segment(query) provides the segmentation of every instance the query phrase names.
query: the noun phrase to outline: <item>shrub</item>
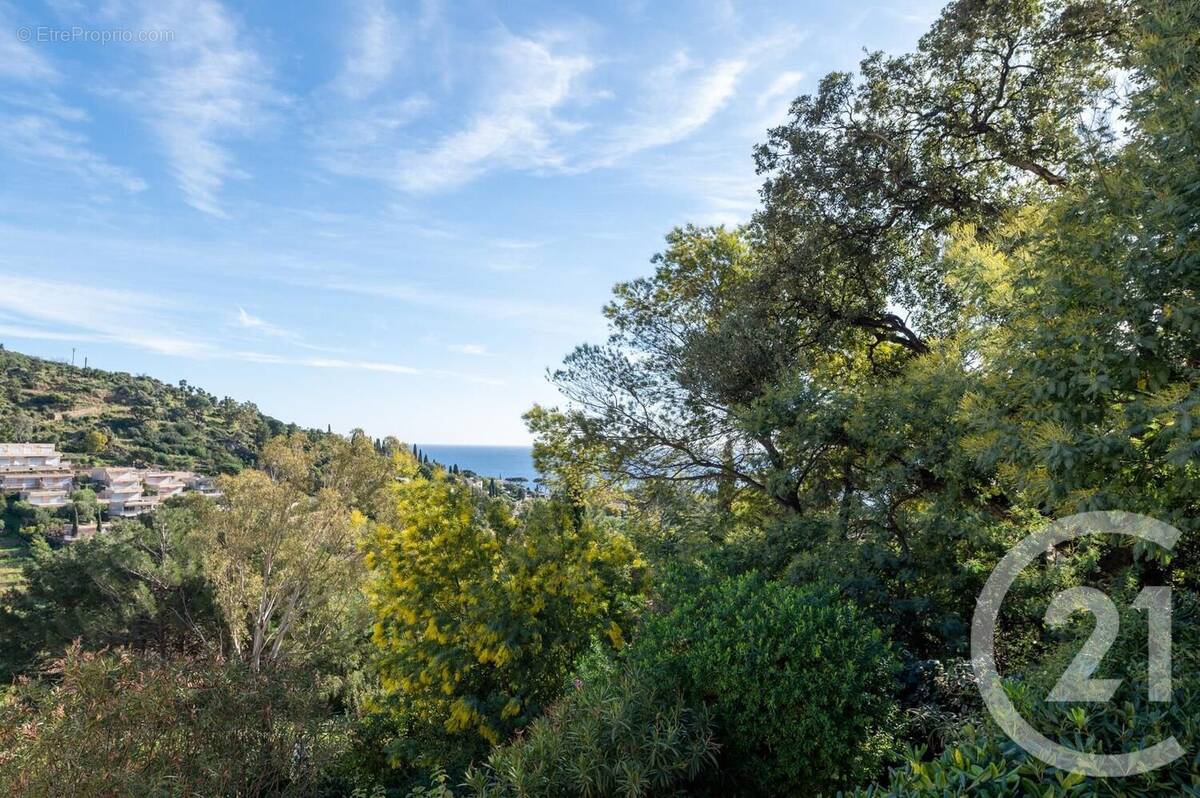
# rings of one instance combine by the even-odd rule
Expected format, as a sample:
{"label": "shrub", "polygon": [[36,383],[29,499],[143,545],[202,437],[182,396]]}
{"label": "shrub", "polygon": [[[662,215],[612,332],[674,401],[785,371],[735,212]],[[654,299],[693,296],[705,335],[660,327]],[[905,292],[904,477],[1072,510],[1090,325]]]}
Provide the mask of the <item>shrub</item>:
{"label": "shrub", "polygon": [[8,594],[0,605],[0,681],[9,682],[13,676],[31,672],[45,660],[59,658],[74,640],[90,651],[114,645],[140,651],[154,651],[161,655],[196,650],[205,638],[223,633],[209,587],[200,571],[199,553],[189,536],[195,518],[188,507],[163,508],[147,523],[120,520],[105,528],[105,534],[54,549],[41,537],[34,538],[23,566],[23,590]]}
{"label": "shrub", "polygon": [[110,654],[86,653],[75,646],[54,669],[59,682],[21,680],[0,698],[0,794],[14,796],[77,795],[309,795],[328,753],[328,739],[321,733],[323,716],[312,694],[311,679],[281,672],[262,677],[237,664],[204,659],[137,657],[122,649]]}
{"label": "shrub", "polygon": [[91,454],[97,454],[102,452],[107,448],[109,441],[109,437],[99,430],[90,430],[84,435],[82,444],[85,452]]}
{"label": "shrub", "polygon": [[622,669],[582,682],[510,744],[494,749],[485,765],[467,772],[466,783],[476,798],[531,798],[539,796],[620,796],[629,797],[683,795],[682,789],[715,766],[717,747],[707,713],[689,708],[678,694],[661,694],[652,687],[652,679],[634,670]]}
{"label": "shrub", "polygon": [[385,689],[396,697],[408,718],[458,737],[474,736],[496,745],[530,722],[557,696],[577,657],[595,636],[606,634],[615,646],[622,643],[620,624],[638,560],[630,542],[592,517],[577,518],[569,506],[559,501],[537,501],[516,518],[497,502],[480,505],[468,489],[441,478],[432,481],[414,480],[398,487],[397,525],[375,524],[368,559],[373,571],[367,588],[377,618],[373,636],[380,652],[380,671]]}
{"label": "shrub", "polygon": [[955,742],[934,759],[927,759],[923,747],[909,750],[905,764],[893,770],[885,781],[850,793],[859,798],[915,798],[919,796],[968,794],[985,798],[1020,795],[1084,798],[1122,796],[1196,795],[1200,777],[1200,761],[1194,754],[1200,735],[1200,633],[1196,632],[1200,609],[1193,594],[1180,591],[1174,613],[1173,690],[1169,705],[1148,701],[1145,618],[1133,611],[1122,614],[1119,639],[1104,658],[1095,678],[1122,678],[1122,685],[1109,703],[1050,703],[1044,698],[1092,631],[1090,622],[1023,678],[1006,679],[1006,691],[1021,715],[1035,728],[1058,743],[1080,751],[1115,754],[1140,750],[1173,734],[1188,754],[1168,765],[1137,777],[1094,779],[1056,769],[1031,756],[984,717],[962,726]]}
{"label": "shrub", "polygon": [[[906,764],[893,770],[886,781],[851,793],[858,798],[919,798],[932,795],[967,795],[991,798],[1019,795],[1081,798],[1195,795],[1200,779],[1200,762],[1191,754],[1144,775],[1115,779],[1095,779],[1053,768],[1030,755],[988,723],[964,726],[959,740],[932,761],[925,761],[923,748],[910,750]],[[1010,692],[1025,718],[1040,731],[1065,746],[1082,751],[1113,754],[1140,750],[1173,732],[1187,751],[1194,751],[1194,742],[1200,738],[1200,694],[1194,684],[1176,689],[1172,706],[1165,710],[1146,702],[1146,681],[1134,679],[1130,697],[1104,709],[1084,709],[1082,705],[1053,706],[1041,701],[1030,701],[1028,685],[1012,684]]]}
{"label": "shrub", "polygon": [[893,745],[886,730],[897,715],[890,688],[897,666],[887,641],[858,608],[827,591],[807,590],[749,575],[668,595],[671,607],[650,619],[634,644],[633,659],[658,678],[678,686],[686,696],[711,708],[725,752],[721,764],[734,781],[740,794],[813,794],[830,791],[876,772]]}

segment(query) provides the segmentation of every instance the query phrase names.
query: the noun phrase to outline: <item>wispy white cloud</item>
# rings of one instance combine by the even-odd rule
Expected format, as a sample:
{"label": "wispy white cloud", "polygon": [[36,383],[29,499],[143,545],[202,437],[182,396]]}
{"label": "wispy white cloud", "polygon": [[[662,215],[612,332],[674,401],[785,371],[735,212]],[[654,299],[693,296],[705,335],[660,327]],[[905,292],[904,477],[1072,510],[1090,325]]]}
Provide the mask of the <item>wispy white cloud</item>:
{"label": "wispy white cloud", "polygon": [[496,49],[496,73],[501,76],[501,86],[467,124],[424,149],[402,153],[396,170],[389,174],[395,184],[404,190],[419,192],[453,188],[493,170],[575,173],[616,165],[638,153],[682,141],[701,129],[730,101],[747,66],[746,58],[732,58],[709,63],[696,62],[683,50],[647,74],[631,104],[635,110],[626,118],[581,121],[580,116],[567,116],[566,110],[612,94],[609,90],[586,90],[582,80],[597,67],[597,60],[584,50],[563,47],[570,37],[522,38],[508,34]]}
{"label": "wispy white cloud", "polygon": [[[752,60],[749,51],[722,58],[697,59],[682,49],[640,75],[621,75],[605,58],[596,56],[580,37],[560,30],[525,36],[501,30],[493,46],[467,55],[481,64],[478,97],[457,98],[455,103],[471,109],[461,123],[421,146],[412,144],[419,131],[409,126],[437,105],[424,93],[368,102],[350,108],[316,137],[323,165],[337,173],[383,180],[408,193],[422,193],[449,190],[496,171],[573,174],[620,165],[638,153],[674,144],[692,137],[732,102]],[[616,79],[621,88],[598,85]]]}
{"label": "wispy white cloud", "polygon": [[240,327],[273,337],[280,338],[292,338],[297,337],[294,333],[249,313],[243,308],[238,306],[235,321]]}
{"label": "wispy white cloud", "polygon": [[[687,54],[677,54],[672,63],[662,67],[656,84],[671,95],[661,103],[649,107],[666,109],[659,136],[673,139],[669,158],[637,158],[636,177],[647,184],[679,195],[682,199],[675,222],[735,225],[746,222],[759,204],[760,177],[756,174],[750,151],[767,129],[779,123],[787,101],[797,92],[805,74],[788,67],[793,63],[797,46],[808,38],[807,32],[786,24],[769,35],[746,41],[711,66],[693,62]],[[626,135],[625,141],[637,143],[640,137]],[[750,90],[765,83],[766,89]]]}
{"label": "wispy white cloud", "polygon": [[356,15],[347,58],[337,82],[338,88],[349,97],[358,98],[368,95],[385,82],[392,73],[407,46],[406,31],[398,17],[389,9],[386,0],[363,0]]}
{"label": "wispy white cloud", "polygon": [[[692,44],[634,54],[597,45],[605,34],[586,22],[529,33],[498,27],[488,38],[455,36],[436,12],[406,13],[399,20],[404,33],[394,34],[398,16],[380,0],[363,0],[344,65],[335,82],[344,91],[327,93],[320,126],[312,136],[319,162],[332,173],[381,181],[409,195],[449,191],[493,173],[515,172],[538,175],[576,175],[606,168],[641,170],[648,159],[634,156],[698,139],[736,141],[738,161],[748,160],[747,119],[760,134],[764,109],[794,89],[804,76],[793,68],[795,48],[806,38],[805,32],[786,24],[753,39],[731,35],[727,46],[715,48]],[[704,7],[717,19],[734,26],[738,14],[732,3],[715,0]],[[359,95],[346,91],[346,76],[359,76]],[[529,268],[508,260],[500,268]],[[426,69],[432,62],[445,63],[445,68]],[[404,69],[397,67],[402,52]]]}
{"label": "wispy white cloud", "polygon": [[232,358],[250,362],[281,365],[293,365],[323,369],[346,369],[382,372],[398,374],[415,375],[423,373],[420,369],[394,363],[314,357],[296,357],[249,351],[236,351],[228,354]]}
{"label": "wispy white cloud", "polygon": [[488,353],[487,347],[479,344],[452,344],[447,347],[452,351],[465,355],[480,356],[486,356]]}
{"label": "wispy white cloud", "polygon": [[788,70],[780,73],[758,97],[756,103],[759,109],[763,109],[774,104],[790,103],[797,95],[799,87],[805,77],[804,72]]}
{"label": "wispy white cloud", "polygon": [[142,179],[115,165],[91,150],[86,136],[69,129],[51,115],[26,114],[10,115],[0,113],[0,146],[16,156],[33,163],[51,163],[74,172],[90,182],[131,192],[143,191],[147,186]]}
{"label": "wispy white cloud", "polygon": [[567,38],[552,33],[532,38],[505,33],[493,49],[494,68],[484,92],[485,101],[463,126],[424,148],[403,152],[389,175],[399,187],[412,191],[431,191],[455,187],[494,169],[534,170],[564,166],[567,158],[555,142],[560,134],[578,129],[578,124],[561,117],[560,112],[572,98],[580,80],[594,65],[593,59],[583,52],[569,50]]}
{"label": "wispy white cloud", "polygon": [[848,18],[846,27],[848,31],[856,31],[870,22],[878,23],[897,22],[909,25],[925,27],[931,24],[937,17],[944,4],[941,0],[932,0],[932,2],[918,3],[906,4],[901,9],[887,5],[874,5],[863,8]]}
{"label": "wispy white cloud", "polygon": [[545,241],[537,239],[509,238],[500,238],[489,241],[489,245],[498,249],[512,251],[527,251],[539,249],[545,245]]}
{"label": "wispy white cloud", "polygon": [[88,115],[81,109],[66,104],[49,88],[63,79],[58,69],[31,45],[17,39],[18,26],[4,4],[0,3],[0,80],[16,86],[0,93],[0,148],[27,162],[62,168],[75,173],[92,185],[132,192],[142,191],[146,186],[143,180],[94,151],[87,136],[70,126],[88,122]]}
{"label": "wispy white cloud", "polygon": [[27,324],[32,323],[52,333],[89,334],[93,339],[122,344],[158,354],[182,356],[203,356],[212,354],[212,347],[190,336],[181,335],[162,323],[158,315],[172,306],[164,300],[138,292],[88,285],[78,282],[52,281],[7,274],[3,276],[4,291],[0,291],[0,311]]}
{"label": "wispy white cloud", "polygon": [[649,74],[636,118],[628,123],[616,126],[600,146],[598,158],[584,161],[586,168],[611,165],[642,151],[675,143],[692,135],[712,119],[730,100],[748,63],[744,58],[724,59],[711,66],[697,63],[684,51],[678,51],[672,59]]}
{"label": "wispy white cloud", "polygon": [[338,175],[380,178],[385,176],[380,164],[394,148],[405,127],[421,116],[430,106],[430,100],[420,93],[400,98],[383,100],[368,105],[335,109],[323,115],[321,126],[311,133],[316,148],[318,161],[328,170]]}
{"label": "wispy white cloud", "polygon": [[407,132],[406,128],[429,110],[432,104],[426,91],[402,80],[400,65],[413,46],[436,23],[423,13],[415,19],[412,13],[398,14],[386,0],[359,0],[350,15],[350,27],[343,33],[344,49],[342,67],[331,81],[309,97],[311,123],[306,133],[313,146],[317,162],[328,171],[341,176],[387,179],[387,166]]}
{"label": "wispy white cloud", "polygon": [[542,260],[541,250],[545,247],[547,242],[542,240],[515,238],[501,238],[488,241],[482,248],[476,260],[490,271],[500,273],[511,273],[527,271],[537,268]]}
{"label": "wispy white cloud", "polygon": [[31,82],[27,87],[31,90],[0,93],[0,104],[22,112],[33,112],[66,122],[74,123],[90,121],[88,113],[82,109],[65,103],[53,92],[32,90],[35,83]]}
{"label": "wispy white cloud", "polygon": [[503,296],[484,296],[435,290],[412,284],[396,282],[378,274],[355,277],[347,274],[340,276],[306,277],[294,275],[283,279],[295,285],[303,285],[324,290],[386,298],[418,306],[432,308],[478,319],[483,318],[509,322],[518,322],[528,329],[581,336],[603,329],[600,319],[559,304],[524,300]]}
{"label": "wispy white cloud", "polygon": [[[490,377],[438,369],[427,370],[385,361],[295,355],[239,349],[216,339],[177,333],[166,319],[178,317],[181,307],[143,292],[98,287],[71,282],[28,278],[0,272],[5,290],[0,292],[0,335],[26,339],[118,344],[161,355],[202,359],[215,359],[320,369],[337,369],[444,378],[488,384],[501,384]],[[279,329],[239,308],[239,321],[244,314],[249,328],[262,331]]]}
{"label": "wispy white cloud", "polygon": [[483,385],[496,386],[503,386],[508,384],[502,379],[449,370],[434,370],[430,372],[433,376]]}
{"label": "wispy white cloud", "polygon": [[479,375],[440,369],[426,370],[389,362],[313,357],[292,357],[249,351],[238,351],[227,354],[233,359],[249,362],[310,368],[375,372],[414,376],[444,378],[473,383],[497,386],[505,384],[502,380]]}
{"label": "wispy white cloud", "polygon": [[762,182],[748,153],[749,145],[745,144],[740,148],[729,146],[694,146],[673,154],[669,160],[644,164],[638,176],[649,185],[679,195],[681,199],[676,214],[669,223],[721,224],[735,226],[747,222],[759,204],[759,192]]}
{"label": "wispy white cloud", "polygon": [[172,172],[188,204],[205,213],[220,217],[228,216],[220,201],[220,190],[228,180],[247,176],[237,163],[226,141],[258,130],[283,98],[269,84],[270,67],[251,45],[224,8],[213,0],[146,0],[133,24],[152,30],[174,30],[174,41],[141,49],[149,57],[151,76],[129,96],[148,122],[163,146]]}
{"label": "wispy white cloud", "polygon": [[43,340],[81,342],[94,341],[96,336],[80,333],[66,333],[27,325],[17,324],[0,323],[0,338],[7,337],[29,340]]}
{"label": "wispy white cloud", "polygon": [[41,80],[45,81],[58,79],[58,70],[33,47],[28,43],[20,41],[18,37],[19,25],[5,3],[0,3],[0,77],[25,81]]}

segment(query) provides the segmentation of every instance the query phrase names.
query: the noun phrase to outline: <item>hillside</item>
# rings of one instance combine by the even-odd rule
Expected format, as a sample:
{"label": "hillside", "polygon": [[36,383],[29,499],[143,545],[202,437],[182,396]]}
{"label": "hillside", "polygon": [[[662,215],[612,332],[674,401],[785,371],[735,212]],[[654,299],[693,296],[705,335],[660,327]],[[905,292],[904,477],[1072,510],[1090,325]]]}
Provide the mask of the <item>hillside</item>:
{"label": "hillside", "polygon": [[217,397],[183,381],[176,387],[150,377],[73,366],[0,349],[0,441],[31,441],[55,443],[79,464],[118,465],[150,464],[209,473],[234,473],[255,462],[262,445],[271,437],[297,428],[263,414],[253,403]]}

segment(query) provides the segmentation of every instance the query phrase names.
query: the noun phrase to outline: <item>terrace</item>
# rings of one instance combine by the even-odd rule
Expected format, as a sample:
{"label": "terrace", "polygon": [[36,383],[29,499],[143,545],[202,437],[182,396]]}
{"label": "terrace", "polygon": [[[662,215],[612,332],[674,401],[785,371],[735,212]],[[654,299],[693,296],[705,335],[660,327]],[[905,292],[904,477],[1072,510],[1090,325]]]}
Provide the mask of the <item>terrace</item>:
{"label": "terrace", "polygon": [[39,507],[55,507],[64,505],[74,487],[74,475],[70,466],[52,444],[4,443],[0,445],[0,494],[16,494],[24,501]]}

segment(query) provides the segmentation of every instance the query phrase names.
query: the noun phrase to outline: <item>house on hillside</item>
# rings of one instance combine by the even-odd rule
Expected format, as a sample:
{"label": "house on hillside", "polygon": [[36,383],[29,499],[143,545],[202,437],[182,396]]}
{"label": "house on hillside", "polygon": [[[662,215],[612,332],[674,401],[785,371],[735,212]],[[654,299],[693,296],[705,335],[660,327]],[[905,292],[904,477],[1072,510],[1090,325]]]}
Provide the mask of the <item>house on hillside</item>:
{"label": "house on hillside", "polygon": [[63,464],[63,455],[57,451],[54,444],[38,443],[0,443],[0,467],[28,466],[34,468],[43,468],[58,467]]}
{"label": "house on hillside", "polygon": [[211,476],[194,474],[190,474],[184,481],[188,491],[194,491],[210,498],[215,498],[221,495],[220,491],[217,488],[215,479]]}
{"label": "house on hillside", "polygon": [[66,505],[75,486],[73,469],[53,444],[29,443],[0,443],[0,494],[17,494],[21,500],[35,506],[52,508]]}
{"label": "house on hillside", "polygon": [[188,472],[151,471],[143,472],[142,481],[146,491],[155,495],[162,501],[172,496],[180,494],[186,489],[186,480],[193,476]]}
{"label": "house on hillside", "polygon": [[[196,491],[210,497],[219,496],[213,478],[186,471],[168,471],[154,468],[142,469],[127,467],[99,467],[80,471],[78,477],[100,487],[96,498],[111,518],[132,518],[153,511],[165,500],[188,491]],[[31,443],[0,443],[0,497],[13,494],[34,507],[52,509],[66,506],[77,487],[75,470],[53,444]]]}
{"label": "house on hillside", "polygon": [[155,510],[163,501],[188,491],[197,491],[209,497],[219,496],[212,478],[186,471],[167,471],[156,469],[146,469],[106,467],[91,469],[90,479],[104,487],[97,497],[101,503],[106,506],[110,517],[133,517]]}
{"label": "house on hillside", "polygon": [[135,516],[146,511],[147,504],[140,475],[137,469],[131,468],[103,467],[92,469],[89,474],[91,480],[104,486],[97,498],[102,505],[107,507],[110,517],[124,517]]}
{"label": "house on hillside", "polygon": [[[188,491],[196,491],[210,497],[219,496],[213,478],[186,471],[170,471],[153,468],[143,469],[128,467],[98,467],[79,472],[79,476],[101,487],[96,499],[107,509],[109,517],[134,517],[155,510],[164,500]],[[53,509],[66,505],[76,487],[76,475],[72,466],[52,444],[30,443],[0,443],[0,495],[16,494],[22,500],[36,507]]]}

